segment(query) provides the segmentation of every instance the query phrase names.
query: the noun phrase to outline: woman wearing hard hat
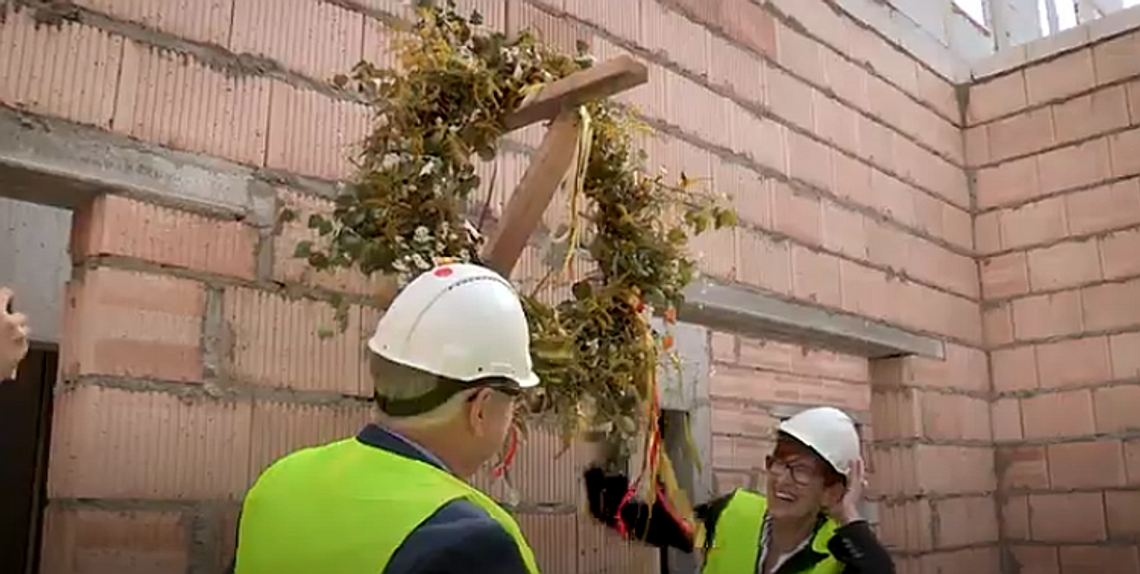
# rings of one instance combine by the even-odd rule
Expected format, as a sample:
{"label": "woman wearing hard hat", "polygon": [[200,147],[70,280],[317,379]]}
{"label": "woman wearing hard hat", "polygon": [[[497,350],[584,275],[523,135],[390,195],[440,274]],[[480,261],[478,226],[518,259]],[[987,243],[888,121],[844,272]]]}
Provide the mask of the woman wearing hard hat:
{"label": "woman wearing hard hat", "polygon": [[595,467],[585,473],[591,513],[598,519],[654,546],[678,548],[690,552],[699,547],[704,550],[703,574],[894,574],[892,559],[857,510],[864,485],[859,436],[851,419],[839,409],[823,407],[806,410],[779,424],[775,451],[766,459],[767,477],[764,495],[742,489],[695,508],[696,528],[678,522],[659,500],[651,511],[644,503],[622,503],[628,488],[628,479],[619,475],[608,475]]}

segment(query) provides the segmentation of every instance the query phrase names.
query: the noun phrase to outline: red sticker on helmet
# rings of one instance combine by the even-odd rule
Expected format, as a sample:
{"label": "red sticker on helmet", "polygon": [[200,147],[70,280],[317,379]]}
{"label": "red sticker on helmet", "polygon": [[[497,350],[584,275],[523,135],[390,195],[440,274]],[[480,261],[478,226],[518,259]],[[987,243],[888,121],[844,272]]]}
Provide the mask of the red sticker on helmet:
{"label": "red sticker on helmet", "polygon": [[453,273],[453,269],[449,267],[440,267],[434,271],[434,275],[438,277],[448,277]]}

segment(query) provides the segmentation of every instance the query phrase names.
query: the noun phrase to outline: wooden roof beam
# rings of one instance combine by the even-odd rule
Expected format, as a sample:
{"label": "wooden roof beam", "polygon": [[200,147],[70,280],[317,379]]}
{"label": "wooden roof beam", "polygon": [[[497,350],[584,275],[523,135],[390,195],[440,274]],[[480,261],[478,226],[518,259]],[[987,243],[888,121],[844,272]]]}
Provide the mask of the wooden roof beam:
{"label": "wooden roof beam", "polygon": [[575,156],[579,127],[578,107],[588,102],[603,99],[648,82],[648,71],[645,65],[630,56],[619,56],[549,84],[531,100],[506,118],[507,130],[514,130],[539,122],[553,119],[539,148],[510,199],[490,240],[485,244],[482,256],[485,264],[506,277],[510,276],[549,204],[570,169]]}
{"label": "wooden roof beam", "polygon": [[570,109],[563,112],[549,127],[537,153],[533,158],[509,201],[489,241],[485,244],[483,254],[484,263],[505,277],[509,277],[557,190],[570,168],[575,156],[579,130],[578,112]]}
{"label": "wooden roof beam", "polygon": [[541,121],[554,120],[563,110],[575,108],[590,101],[602,99],[628,90],[648,82],[648,68],[643,64],[627,54],[606,61],[549,84],[538,93],[533,100],[525,104],[506,118],[505,123],[508,131],[513,131]]}

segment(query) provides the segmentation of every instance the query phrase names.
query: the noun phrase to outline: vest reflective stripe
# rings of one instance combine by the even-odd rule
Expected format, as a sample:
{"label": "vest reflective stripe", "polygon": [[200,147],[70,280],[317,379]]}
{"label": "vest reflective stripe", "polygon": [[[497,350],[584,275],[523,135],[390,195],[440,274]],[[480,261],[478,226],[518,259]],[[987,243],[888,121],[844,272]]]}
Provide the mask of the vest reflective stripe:
{"label": "vest reflective stripe", "polygon": [[539,574],[532,552],[515,520],[493,500],[465,482],[436,467],[348,439],[320,447],[298,451],[278,461],[263,473],[245,499],[240,522],[235,574],[382,574],[396,549],[420,525],[448,502],[463,498],[481,507],[515,539],[521,556],[530,574]]}
{"label": "vest reflective stripe", "polygon": [[[761,533],[766,506],[766,498],[756,493],[744,490],[736,490],[716,521],[713,539],[706,555],[702,574],[752,574],[758,571],[759,565]],[[817,531],[811,543],[812,550],[827,556],[809,570],[798,574],[841,574],[845,567],[829,553],[827,545],[837,526],[833,520],[827,520]]]}

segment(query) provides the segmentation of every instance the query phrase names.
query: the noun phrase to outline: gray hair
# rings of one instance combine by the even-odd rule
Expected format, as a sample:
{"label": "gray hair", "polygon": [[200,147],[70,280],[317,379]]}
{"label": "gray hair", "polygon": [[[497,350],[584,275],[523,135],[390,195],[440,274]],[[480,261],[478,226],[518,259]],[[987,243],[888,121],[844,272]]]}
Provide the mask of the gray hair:
{"label": "gray hair", "polygon": [[[392,361],[368,350],[369,358],[369,370],[376,396],[394,400],[406,400],[419,398],[434,391],[448,380],[437,375]],[[441,405],[425,413],[409,416],[392,416],[377,408],[381,417],[387,422],[405,426],[425,427],[436,426],[449,420],[458,413],[468,393],[461,392],[454,395]]]}

